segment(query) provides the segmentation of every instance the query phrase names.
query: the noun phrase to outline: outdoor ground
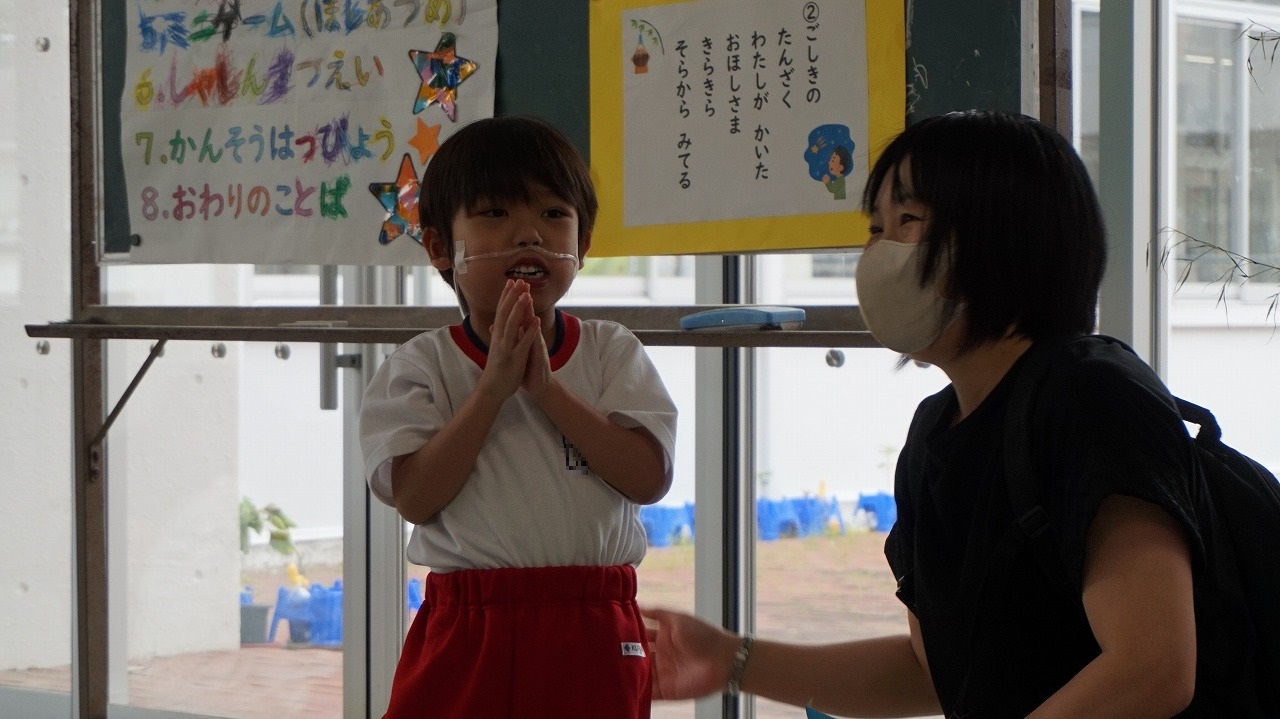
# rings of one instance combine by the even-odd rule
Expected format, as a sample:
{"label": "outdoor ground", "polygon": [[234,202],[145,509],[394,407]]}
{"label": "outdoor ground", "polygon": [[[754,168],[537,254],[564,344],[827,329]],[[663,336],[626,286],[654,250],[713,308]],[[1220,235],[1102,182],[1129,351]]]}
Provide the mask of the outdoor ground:
{"label": "outdoor ground", "polygon": [[[846,535],[782,539],[757,544],[757,633],[766,637],[814,642],[876,636],[905,630],[905,612],[894,595],[895,583],[882,554],[884,534],[872,532],[852,532]],[[286,647],[287,631],[280,629],[275,645],[131,661],[129,667],[129,701],[130,705],[240,719],[276,719],[283,718],[334,719],[341,717],[341,651]],[[693,606],[693,545],[652,548],[639,571],[641,604],[688,608]],[[71,683],[65,668],[0,672],[0,685],[66,691]],[[262,572],[249,575],[259,601],[272,601],[279,583],[279,572]],[[652,716],[656,719],[686,719],[694,716],[691,702],[655,704]],[[804,711],[762,701],[756,706],[759,719],[800,719]],[[339,575],[340,567],[307,567],[309,580],[329,585]]]}

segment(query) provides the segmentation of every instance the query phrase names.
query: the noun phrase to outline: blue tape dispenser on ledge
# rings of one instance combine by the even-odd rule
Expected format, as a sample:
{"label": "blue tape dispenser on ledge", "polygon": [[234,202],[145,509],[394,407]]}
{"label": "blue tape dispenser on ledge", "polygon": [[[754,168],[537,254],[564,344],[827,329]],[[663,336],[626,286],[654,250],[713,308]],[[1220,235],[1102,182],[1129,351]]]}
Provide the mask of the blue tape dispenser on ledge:
{"label": "blue tape dispenser on ledge", "polygon": [[736,306],[707,310],[684,316],[680,320],[680,329],[701,331],[716,330],[734,331],[755,329],[768,330],[784,330],[797,329],[804,323],[805,311],[801,308],[777,306]]}

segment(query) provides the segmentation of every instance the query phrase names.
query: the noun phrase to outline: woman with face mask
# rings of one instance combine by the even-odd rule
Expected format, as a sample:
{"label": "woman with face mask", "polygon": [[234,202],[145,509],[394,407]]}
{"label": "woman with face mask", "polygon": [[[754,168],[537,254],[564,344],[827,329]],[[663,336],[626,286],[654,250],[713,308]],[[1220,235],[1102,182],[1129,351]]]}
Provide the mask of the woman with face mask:
{"label": "woman with face mask", "polygon": [[[857,294],[866,326],[880,343],[909,359],[937,365],[952,383],[919,405],[897,466],[895,494],[899,517],[884,547],[908,615],[909,634],[823,645],[799,645],[735,635],[684,613],[645,609],[651,628],[656,699],[681,699],[739,690],[841,716],[1054,717],[1276,717],[1258,689],[1259,671],[1238,589],[1220,586],[1213,568],[1214,547],[1202,483],[1187,434],[1168,391],[1150,368],[1118,342],[1091,335],[1106,252],[1103,223],[1095,191],[1076,152],[1056,131],[1029,117],[974,110],[930,118],[911,126],[885,149],[872,169],[862,199],[871,220],[870,238],[857,267]],[[1003,458],[1007,425],[1028,428],[1045,553],[1033,551],[1018,533]],[[1030,411],[1009,407],[1014,385],[1031,356],[1050,356]]]}

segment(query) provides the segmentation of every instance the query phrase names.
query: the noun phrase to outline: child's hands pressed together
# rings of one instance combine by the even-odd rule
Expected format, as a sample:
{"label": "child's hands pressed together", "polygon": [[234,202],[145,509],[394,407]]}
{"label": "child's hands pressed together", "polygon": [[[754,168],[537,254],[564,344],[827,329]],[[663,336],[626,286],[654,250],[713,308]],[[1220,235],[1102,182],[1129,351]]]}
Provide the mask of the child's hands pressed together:
{"label": "child's hands pressed together", "polygon": [[540,399],[554,380],[551,367],[548,348],[537,318],[532,316],[532,304],[530,301],[530,315],[535,329],[533,333],[535,337],[528,351],[524,375],[522,379],[521,386],[533,396]]}
{"label": "child's hands pressed together", "polygon": [[508,280],[502,291],[493,323],[490,328],[489,350],[484,371],[477,387],[477,392],[483,392],[497,400],[503,401],[515,393],[526,381],[528,360],[534,347],[542,347],[543,362],[547,363],[545,345],[542,340],[540,322],[534,313],[528,284],[522,280]]}

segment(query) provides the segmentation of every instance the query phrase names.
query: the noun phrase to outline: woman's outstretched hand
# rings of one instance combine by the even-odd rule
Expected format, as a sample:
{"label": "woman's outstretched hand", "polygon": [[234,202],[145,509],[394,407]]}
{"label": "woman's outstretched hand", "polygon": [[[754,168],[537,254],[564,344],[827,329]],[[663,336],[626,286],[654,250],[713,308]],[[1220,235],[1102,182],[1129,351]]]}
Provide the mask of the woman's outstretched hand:
{"label": "woman's outstretched hand", "polygon": [[738,637],[697,617],[681,612],[662,609],[642,608],[642,613],[648,626],[650,651],[652,655],[653,679],[653,698],[659,700],[678,700],[698,698],[726,690],[733,660],[739,641]]}

